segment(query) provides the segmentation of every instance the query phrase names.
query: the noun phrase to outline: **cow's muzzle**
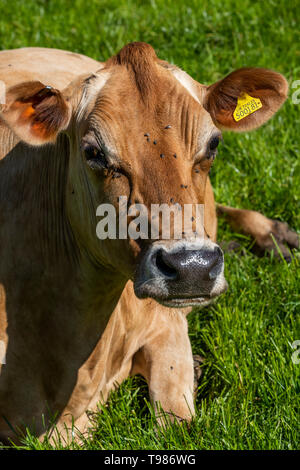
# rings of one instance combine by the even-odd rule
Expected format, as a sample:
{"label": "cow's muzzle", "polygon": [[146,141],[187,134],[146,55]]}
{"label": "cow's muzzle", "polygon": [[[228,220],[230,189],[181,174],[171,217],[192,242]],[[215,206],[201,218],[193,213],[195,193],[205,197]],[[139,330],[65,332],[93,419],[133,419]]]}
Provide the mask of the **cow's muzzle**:
{"label": "cow's muzzle", "polygon": [[208,240],[201,240],[196,242],[189,242],[185,241],[169,243],[158,242],[152,245],[143,256],[139,265],[136,276],[134,286],[137,297],[142,298],[152,297],[159,302],[169,307],[180,307],[196,305],[206,305],[227,289],[227,283],[224,277],[224,256],[220,247]]}

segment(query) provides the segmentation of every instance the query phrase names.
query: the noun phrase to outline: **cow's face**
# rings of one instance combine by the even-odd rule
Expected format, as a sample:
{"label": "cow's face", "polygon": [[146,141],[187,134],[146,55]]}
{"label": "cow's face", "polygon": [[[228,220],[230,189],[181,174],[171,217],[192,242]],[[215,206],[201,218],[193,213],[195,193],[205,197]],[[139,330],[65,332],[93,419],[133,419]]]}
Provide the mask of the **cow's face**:
{"label": "cow's face", "polygon": [[[20,89],[14,89],[10,92],[14,99],[3,116],[9,124],[19,124],[19,135],[34,143],[53,138],[57,131],[65,128],[70,136],[71,153],[67,194],[68,213],[78,242],[98,264],[103,264],[135,280],[135,293],[140,297],[151,297],[168,306],[205,305],[225,290],[226,284],[223,274],[223,255],[221,249],[211,238],[204,218],[198,232],[194,233],[195,224],[191,223],[192,231],[188,233],[182,231],[180,237],[171,230],[167,239],[158,220],[153,219],[153,205],[165,205],[179,208],[182,212],[182,221],[186,205],[202,205],[205,214],[205,196],[207,176],[216,155],[222,128],[241,130],[258,127],[273,114],[284,100],[286,93],[286,82],[281,75],[261,69],[242,69],[210,87],[200,85],[183,72],[158,60],[152,48],[144,44],[133,44],[127,46],[97,73],[72,84],[63,94],[40,85],[33,92],[26,89],[20,98]],[[124,210],[137,203],[136,208],[146,210],[147,234],[140,238],[121,236],[118,227]],[[108,203],[116,215],[117,228],[110,231],[113,236],[105,239],[96,237],[96,209]],[[261,99],[262,107],[244,119],[236,121],[232,118],[239,97],[243,92]],[[154,223],[158,228],[158,237],[152,237],[151,227]],[[137,213],[132,212],[126,218],[127,228]],[[120,201],[126,201],[126,207],[120,205]],[[39,117],[34,113],[41,112]]]}
{"label": "cow's face", "polygon": [[[165,205],[180,211],[183,218],[186,205],[199,204],[199,209],[204,209],[206,180],[216,155],[221,133],[195,94],[193,95],[177,80],[172,71],[154,61],[144,72],[148,81],[140,85],[143,92],[137,87],[137,78],[129,67],[113,64],[107,67],[89,80],[90,93],[93,97],[89,107],[85,107],[80,119],[82,130],[79,144],[82,148],[81,157],[85,165],[94,191],[99,193],[97,202],[113,204],[118,214],[120,197],[127,197],[128,207],[137,203],[147,211],[148,231],[146,238],[102,241],[101,245],[106,247],[110,262],[120,269],[127,269],[127,274],[135,278],[135,292],[140,297],[151,296],[169,305],[202,304],[224,291],[226,285],[223,274],[223,252],[209,237],[209,228],[201,226],[198,234],[188,232],[183,225],[181,234],[168,233],[164,234],[160,225],[159,241],[151,238],[151,227],[159,222],[155,216],[154,205]],[[128,224],[132,221],[132,217],[128,217]],[[196,217],[194,212],[189,217]],[[196,224],[191,224],[193,230]]]}

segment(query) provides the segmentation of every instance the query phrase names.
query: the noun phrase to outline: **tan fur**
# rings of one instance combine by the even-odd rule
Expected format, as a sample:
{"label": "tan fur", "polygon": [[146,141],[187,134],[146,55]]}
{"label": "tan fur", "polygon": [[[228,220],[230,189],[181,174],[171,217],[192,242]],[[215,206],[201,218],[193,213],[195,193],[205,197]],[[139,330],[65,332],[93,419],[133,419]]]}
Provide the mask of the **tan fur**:
{"label": "tan fur", "polygon": [[[208,139],[216,130],[212,118],[200,103],[204,101],[208,90],[185,75],[186,88],[172,74],[175,68],[158,60],[150,46],[138,44],[126,48],[105,64],[68,52],[36,48],[0,52],[0,79],[4,80],[14,97],[20,83],[34,80],[57,89],[61,100],[76,111],[69,119],[67,131],[69,137],[60,133],[54,146],[31,147],[19,141],[17,135],[32,145],[32,136],[24,132],[24,126],[32,126],[33,113],[28,112],[20,121],[18,115],[9,115],[14,104],[8,103],[2,115],[11,128],[0,122],[0,257],[0,338],[8,343],[6,365],[2,367],[0,381],[0,439],[17,441],[16,431],[28,426],[41,436],[49,423],[53,413],[57,412],[56,425],[66,434],[65,424],[70,427],[74,417],[76,429],[83,432],[88,425],[87,410],[95,410],[100,397],[105,401],[111,389],[132,374],[140,373],[147,379],[152,402],[160,402],[166,412],[174,413],[179,419],[190,419],[194,412],[193,397],[193,361],[187,329],[186,314],[190,311],[164,307],[151,299],[139,300],[134,294],[132,281],[137,260],[142,248],[138,242],[101,243],[101,252],[95,236],[96,206],[103,201],[117,204],[118,194],[128,194],[132,200],[146,204],[168,202],[173,198],[181,204],[195,202],[205,204],[205,236],[216,242],[217,222],[213,191],[208,177],[209,163],[204,158]],[[131,173],[132,189],[123,175],[118,180],[108,176],[102,186],[90,182],[86,176],[85,162],[76,153],[79,138],[93,139],[92,131],[86,133],[89,125],[100,126],[114,155],[122,155],[123,170]],[[198,173],[191,171],[196,150],[202,159]],[[54,133],[58,134],[66,124],[55,119]],[[193,91],[198,90],[198,101],[189,92],[189,78]],[[145,139],[144,132],[151,133],[151,143]],[[41,140],[47,141],[47,134],[42,134]],[[250,222],[250,231],[255,232]]]}

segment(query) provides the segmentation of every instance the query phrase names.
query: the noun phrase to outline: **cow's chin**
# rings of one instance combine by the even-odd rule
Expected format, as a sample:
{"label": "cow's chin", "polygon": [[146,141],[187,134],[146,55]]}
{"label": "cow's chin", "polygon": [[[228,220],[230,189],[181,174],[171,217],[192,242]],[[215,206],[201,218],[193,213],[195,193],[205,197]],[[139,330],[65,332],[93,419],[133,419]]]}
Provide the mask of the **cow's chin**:
{"label": "cow's chin", "polygon": [[155,300],[162,305],[166,307],[173,308],[197,307],[204,307],[209,305],[214,301],[216,297],[212,298],[211,298],[207,296],[202,296],[204,297],[181,298],[160,299],[153,299]]}
{"label": "cow's chin", "polygon": [[164,284],[163,284],[158,287],[156,283],[134,283],[134,288],[136,296],[141,299],[151,298],[160,304],[166,307],[173,308],[198,307],[206,307],[215,301],[221,294],[227,290],[228,285],[223,276],[210,292],[205,293],[201,292],[193,295],[189,295],[186,293],[170,293]]}

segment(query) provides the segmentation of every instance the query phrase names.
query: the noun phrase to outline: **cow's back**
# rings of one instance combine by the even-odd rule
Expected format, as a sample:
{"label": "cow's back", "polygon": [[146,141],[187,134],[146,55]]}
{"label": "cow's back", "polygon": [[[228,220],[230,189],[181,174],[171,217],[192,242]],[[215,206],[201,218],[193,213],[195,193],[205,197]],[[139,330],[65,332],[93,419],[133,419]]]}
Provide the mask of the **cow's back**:
{"label": "cow's back", "polygon": [[21,48],[12,50],[0,51],[0,79],[8,86],[12,86],[25,81],[38,80],[46,84],[62,90],[75,78],[79,75],[85,73],[93,72],[101,67],[101,63],[82,55],[62,50],[43,48]]}

